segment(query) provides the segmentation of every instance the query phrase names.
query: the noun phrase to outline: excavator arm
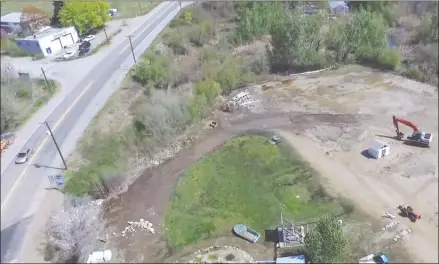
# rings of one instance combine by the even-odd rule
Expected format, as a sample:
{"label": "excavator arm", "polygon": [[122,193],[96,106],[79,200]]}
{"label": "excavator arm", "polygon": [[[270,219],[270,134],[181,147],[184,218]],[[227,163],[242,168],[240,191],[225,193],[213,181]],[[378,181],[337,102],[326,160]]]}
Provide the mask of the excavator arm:
{"label": "excavator arm", "polygon": [[405,139],[405,143],[424,147],[430,147],[430,143],[431,143],[433,139],[433,135],[431,133],[425,132],[420,131],[418,127],[413,123],[409,121],[402,119],[396,118],[398,117],[393,116],[393,123],[395,127],[397,135],[397,139],[402,141],[404,137],[404,133],[399,130],[399,123],[401,123],[412,128],[413,130],[413,134]]}
{"label": "excavator arm", "polygon": [[401,123],[412,128],[414,133],[419,131],[418,127],[413,123],[409,121],[402,119],[398,118],[395,116],[393,116],[393,123],[396,130],[397,136],[397,137],[401,139],[404,135],[399,129],[399,124],[397,123]]}

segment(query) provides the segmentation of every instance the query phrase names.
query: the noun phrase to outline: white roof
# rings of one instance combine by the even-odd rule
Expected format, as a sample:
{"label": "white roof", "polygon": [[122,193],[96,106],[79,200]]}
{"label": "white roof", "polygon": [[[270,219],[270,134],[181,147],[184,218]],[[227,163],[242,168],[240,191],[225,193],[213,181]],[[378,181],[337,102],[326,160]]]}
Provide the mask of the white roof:
{"label": "white roof", "polygon": [[383,148],[384,147],[389,145],[388,143],[382,142],[378,140],[374,140],[371,144],[370,147],[370,149],[374,150],[378,150]]}
{"label": "white roof", "polygon": [[329,1],[329,6],[332,8],[337,8],[339,7],[348,8],[348,6],[346,2],[344,1]]}
{"label": "white roof", "polygon": [[12,12],[5,15],[1,16],[1,22],[12,23],[20,23],[21,21],[21,17],[22,13],[20,12]]}
{"label": "white roof", "polygon": [[296,255],[298,256],[281,257],[276,259],[276,264],[282,263],[286,264],[287,263],[298,263],[302,264],[306,263],[305,260],[305,256],[303,255]]}

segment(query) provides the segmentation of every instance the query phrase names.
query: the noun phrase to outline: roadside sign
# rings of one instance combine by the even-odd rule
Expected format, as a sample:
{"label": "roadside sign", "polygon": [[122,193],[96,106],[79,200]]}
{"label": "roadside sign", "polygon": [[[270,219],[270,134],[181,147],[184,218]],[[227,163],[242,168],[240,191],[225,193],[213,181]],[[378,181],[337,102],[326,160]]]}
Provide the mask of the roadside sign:
{"label": "roadside sign", "polygon": [[61,175],[57,175],[55,178],[56,185],[59,186],[59,187],[64,185],[64,181],[62,176]]}
{"label": "roadside sign", "polygon": [[50,175],[48,177],[49,181],[53,186],[54,183],[54,176]]}

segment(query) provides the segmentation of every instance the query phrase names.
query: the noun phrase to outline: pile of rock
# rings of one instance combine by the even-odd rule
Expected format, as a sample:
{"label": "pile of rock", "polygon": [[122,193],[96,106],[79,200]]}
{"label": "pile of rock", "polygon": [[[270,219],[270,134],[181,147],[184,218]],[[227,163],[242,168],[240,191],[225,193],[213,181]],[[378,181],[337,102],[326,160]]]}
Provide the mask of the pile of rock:
{"label": "pile of rock", "polygon": [[128,225],[122,232],[122,236],[124,236],[128,233],[132,233],[136,231],[136,229],[140,228],[142,231],[146,231],[150,233],[155,234],[155,231],[152,224],[148,221],[147,221],[142,218],[141,220],[137,222],[135,221],[127,221]]}
{"label": "pile of rock", "polygon": [[[192,260],[184,259],[180,262],[193,263],[213,263],[211,262],[220,263],[256,263],[252,256],[246,252],[235,246],[221,245],[223,246],[214,245],[216,246],[211,246],[207,248],[200,249],[191,254],[189,258],[193,258]],[[226,256],[231,253],[238,258],[230,261],[226,260]],[[209,259],[209,253],[216,253],[216,259]],[[174,263],[178,263],[181,261],[177,261]]]}
{"label": "pile of rock", "polygon": [[98,200],[93,200],[91,203],[93,206],[100,207],[104,201],[104,199],[96,199]]}

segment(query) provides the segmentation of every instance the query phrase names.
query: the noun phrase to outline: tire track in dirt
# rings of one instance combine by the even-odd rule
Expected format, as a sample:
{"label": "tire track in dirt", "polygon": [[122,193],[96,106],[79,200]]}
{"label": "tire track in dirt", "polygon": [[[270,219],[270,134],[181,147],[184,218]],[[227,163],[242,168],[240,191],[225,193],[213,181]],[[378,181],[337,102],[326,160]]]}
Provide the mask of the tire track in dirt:
{"label": "tire track in dirt", "polygon": [[[136,261],[140,255],[142,260],[147,260],[151,262],[160,261],[169,256],[170,252],[163,237],[164,231],[164,219],[166,210],[179,176],[186,169],[205,155],[215,150],[232,137],[259,131],[266,132],[277,130],[283,136],[288,138],[299,132],[316,125],[328,123],[333,124],[355,124],[369,118],[367,116],[298,113],[290,113],[286,114],[256,115],[252,114],[246,115],[242,118],[229,121],[223,127],[220,120],[217,128],[203,134],[193,145],[177,154],[174,158],[148,171],[134,182],[127,191],[109,202],[110,212],[107,213],[107,219],[112,219],[117,231],[122,231],[125,227],[127,221],[136,221],[143,218],[153,223],[156,231],[156,235],[135,234],[130,238],[120,238],[119,243],[119,248],[124,248],[125,261]],[[351,175],[353,181],[357,181],[357,191],[350,191],[355,201],[364,211],[369,213],[374,217],[379,217],[377,213],[381,214],[381,207],[383,203],[372,190],[358,191],[364,187],[364,183],[358,185],[359,178]],[[425,239],[420,240],[418,233],[428,236],[429,245],[438,245],[432,240],[433,236],[428,234],[428,228],[413,225],[409,227],[414,231],[415,240],[420,245],[425,245]],[[345,183],[348,178],[341,181],[335,181],[345,192],[346,188]],[[304,158],[315,165],[315,157],[305,155]],[[326,175],[330,182],[334,183],[334,178],[330,175]],[[434,253],[425,257],[430,261],[433,257]],[[305,141],[308,146],[313,142]],[[356,196],[355,192],[363,195]],[[292,146],[296,148],[294,142]],[[319,154],[324,156],[324,152]],[[429,248],[428,244],[425,249]]]}
{"label": "tire track in dirt", "polygon": [[[290,143],[292,147],[316,169],[321,176],[328,179],[334,191],[350,199],[365,213],[369,215],[373,218],[379,219],[386,208],[393,208],[399,201],[390,201],[398,198],[390,197],[385,193],[383,193],[384,187],[394,191],[394,186],[383,186],[385,182],[370,181],[366,175],[361,175],[357,172],[352,171],[347,167],[336,162],[313,146],[309,140],[301,136],[297,136],[285,131],[278,131],[278,133]],[[413,231],[406,243],[406,247],[417,262],[432,263],[437,263],[438,255],[438,242],[437,229],[428,222],[419,221],[412,223],[407,219],[399,219]]]}

